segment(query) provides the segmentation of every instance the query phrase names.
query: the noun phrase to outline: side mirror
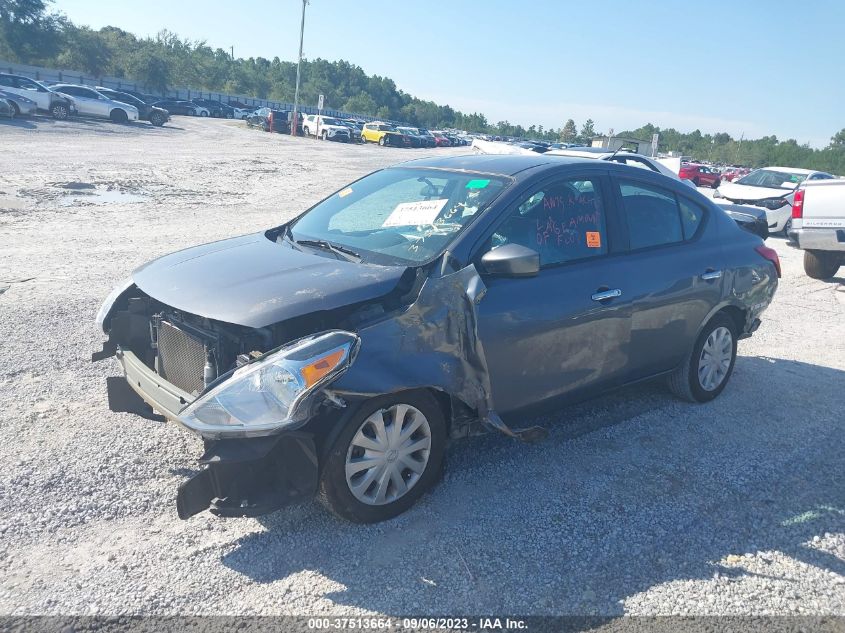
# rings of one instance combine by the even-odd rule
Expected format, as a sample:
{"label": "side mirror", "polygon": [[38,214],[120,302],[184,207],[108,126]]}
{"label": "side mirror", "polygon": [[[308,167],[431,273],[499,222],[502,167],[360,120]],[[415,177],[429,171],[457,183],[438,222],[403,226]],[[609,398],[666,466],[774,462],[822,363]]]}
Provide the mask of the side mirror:
{"label": "side mirror", "polygon": [[515,277],[526,277],[538,275],[540,268],[540,257],[538,252],[519,244],[511,243],[494,249],[484,254],[480,261],[485,272],[491,275]]}

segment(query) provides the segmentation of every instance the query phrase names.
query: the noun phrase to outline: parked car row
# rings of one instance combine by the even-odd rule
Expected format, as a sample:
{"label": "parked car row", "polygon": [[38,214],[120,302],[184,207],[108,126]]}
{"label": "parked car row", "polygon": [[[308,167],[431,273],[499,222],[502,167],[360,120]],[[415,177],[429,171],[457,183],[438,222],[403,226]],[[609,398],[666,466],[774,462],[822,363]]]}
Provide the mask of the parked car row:
{"label": "parked car row", "polygon": [[58,120],[64,120],[71,116],[80,116],[105,118],[117,123],[127,123],[140,120],[148,121],[155,126],[162,126],[170,119],[170,112],[166,109],[147,102],[139,93],[131,91],[119,91],[99,86],[95,87],[64,83],[58,83],[48,86],[38,81],[19,75],[0,73],[0,98],[7,102],[11,110],[10,116],[32,116],[39,112],[48,113]]}

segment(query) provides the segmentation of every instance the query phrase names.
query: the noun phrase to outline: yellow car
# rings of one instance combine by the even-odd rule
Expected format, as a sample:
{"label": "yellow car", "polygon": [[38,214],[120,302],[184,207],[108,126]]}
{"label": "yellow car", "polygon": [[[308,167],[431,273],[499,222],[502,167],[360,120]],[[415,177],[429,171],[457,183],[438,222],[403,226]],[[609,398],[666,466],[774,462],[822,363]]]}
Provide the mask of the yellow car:
{"label": "yellow car", "polygon": [[361,134],[361,138],[363,142],[373,142],[383,146],[387,145],[401,147],[408,146],[410,142],[404,135],[397,131],[391,125],[381,122],[372,122],[364,125]]}

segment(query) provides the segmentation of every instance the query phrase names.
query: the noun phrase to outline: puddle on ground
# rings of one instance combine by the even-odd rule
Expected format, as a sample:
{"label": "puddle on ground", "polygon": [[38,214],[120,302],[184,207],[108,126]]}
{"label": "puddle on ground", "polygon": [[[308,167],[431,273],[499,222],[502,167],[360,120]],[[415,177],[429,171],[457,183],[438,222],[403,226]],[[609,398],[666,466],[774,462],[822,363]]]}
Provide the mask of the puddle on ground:
{"label": "puddle on ground", "polygon": [[103,187],[94,187],[96,186],[84,187],[77,186],[75,187],[65,187],[70,190],[63,194],[58,203],[63,207],[79,205],[89,205],[124,204],[142,202],[147,200],[147,196],[140,194],[132,193],[115,189],[110,190]]}

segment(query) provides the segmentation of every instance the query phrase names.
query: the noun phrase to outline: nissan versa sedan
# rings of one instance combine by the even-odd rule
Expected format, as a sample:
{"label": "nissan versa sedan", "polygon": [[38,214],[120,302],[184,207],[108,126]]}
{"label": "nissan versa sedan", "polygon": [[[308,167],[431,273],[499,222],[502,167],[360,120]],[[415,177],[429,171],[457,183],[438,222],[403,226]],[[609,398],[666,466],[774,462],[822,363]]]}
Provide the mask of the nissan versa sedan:
{"label": "nissan versa sedan", "polygon": [[141,266],[107,298],[96,319],[108,338],[93,360],[116,356],[126,376],[107,380],[111,409],[171,419],[204,438],[203,468],[178,488],[177,513],[184,519],[207,509],[221,516],[256,516],[317,494],[337,515],[356,522],[379,522],[405,511],[438,480],[448,441],[489,428],[526,442],[543,438],[542,428],[516,428],[528,416],[644,379],[663,378],[678,396],[696,403],[718,397],[732,376],[738,341],[753,334],[778,285],[778,255],[698,192],[659,173],[614,163],[561,157],[480,155],[413,161],[375,172],[346,186],[292,220],[271,229],[176,252]]}

